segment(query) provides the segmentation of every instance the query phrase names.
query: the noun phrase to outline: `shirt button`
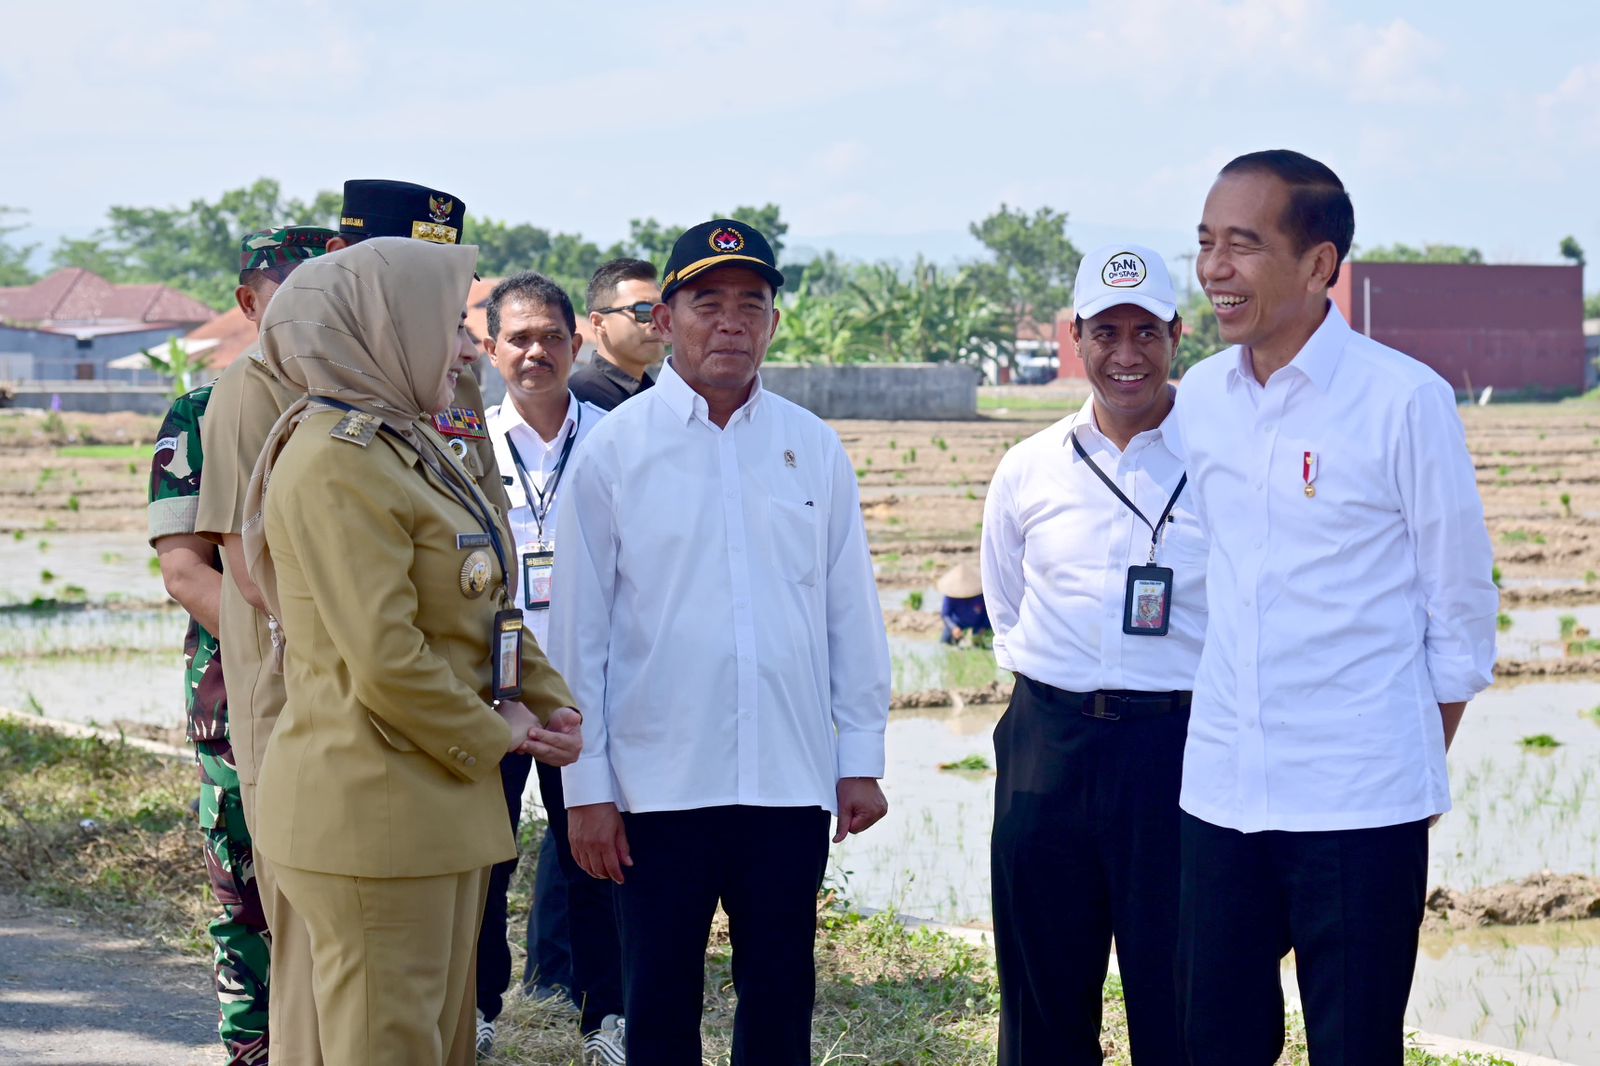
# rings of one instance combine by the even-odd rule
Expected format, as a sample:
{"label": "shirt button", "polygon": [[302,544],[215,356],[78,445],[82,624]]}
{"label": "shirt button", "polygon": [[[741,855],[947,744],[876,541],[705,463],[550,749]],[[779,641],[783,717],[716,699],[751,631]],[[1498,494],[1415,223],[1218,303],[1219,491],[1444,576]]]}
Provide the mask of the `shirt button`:
{"label": "shirt button", "polygon": [[735,490],[729,490],[727,493],[727,498],[730,500],[736,500],[738,497],[738,492]]}
{"label": "shirt button", "polygon": [[470,768],[475,766],[477,761],[475,757],[468,757],[465,761],[465,765]]}
{"label": "shirt button", "polygon": [[459,754],[460,750],[458,746],[453,746],[448,749],[448,755],[455,756]]}
{"label": "shirt button", "polygon": [[742,545],[735,543],[730,546],[730,551],[736,554],[742,552]]}

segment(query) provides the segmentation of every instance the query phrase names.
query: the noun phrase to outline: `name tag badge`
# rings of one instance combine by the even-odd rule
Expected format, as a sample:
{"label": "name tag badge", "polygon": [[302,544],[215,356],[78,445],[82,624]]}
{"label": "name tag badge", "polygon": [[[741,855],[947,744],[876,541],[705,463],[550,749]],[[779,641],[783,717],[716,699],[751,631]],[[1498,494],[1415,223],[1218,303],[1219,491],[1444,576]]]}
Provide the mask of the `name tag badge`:
{"label": "name tag badge", "polygon": [[490,537],[485,533],[456,533],[457,550],[462,550],[484,548],[490,547]]}
{"label": "name tag badge", "polygon": [[1163,636],[1168,634],[1173,580],[1173,572],[1170,568],[1157,566],[1131,566],[1128,571],[1123,618],[1123,633],[1133,635]]}
{"label": "name tag badge", "polygon": [[496,612],[493,626],[492,691],[493,697],[499,700],[520,699],[522,692],[521,678],[523,625],[521,612],[512,608]]}
{"label": "name tag badge", "polygon": [[522,557],[523,562],[522,583],[525,610],[546,610],[550,606],[554,552],[548,549],[538,549],[525,552]]}

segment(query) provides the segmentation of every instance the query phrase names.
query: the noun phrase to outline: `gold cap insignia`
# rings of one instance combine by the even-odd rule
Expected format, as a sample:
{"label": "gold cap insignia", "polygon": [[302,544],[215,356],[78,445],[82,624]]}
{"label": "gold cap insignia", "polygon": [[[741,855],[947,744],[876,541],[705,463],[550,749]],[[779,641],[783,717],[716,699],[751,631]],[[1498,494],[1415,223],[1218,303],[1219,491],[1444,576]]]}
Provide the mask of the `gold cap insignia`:
{"label": "gold cap insignia", "polygon": [[365,447],[372,441],[382,421],[376,416],[363,411],[351,411],[336,423],[330,433],[332,438]]}
{"label": "gold cap insignia", "polygon": [[448,222],[454,209],[453,199],[444,197],[438,197],[430,195],[428,201],[429,214],[433,221],[443,224]]}
{"label": "gold cap insignia", "polygon": [[738,231],[728,227],[718,227],[711,232],[708,242],[712,250],[720,254],[734,254],[739,252],[745,247],[745,239]]}

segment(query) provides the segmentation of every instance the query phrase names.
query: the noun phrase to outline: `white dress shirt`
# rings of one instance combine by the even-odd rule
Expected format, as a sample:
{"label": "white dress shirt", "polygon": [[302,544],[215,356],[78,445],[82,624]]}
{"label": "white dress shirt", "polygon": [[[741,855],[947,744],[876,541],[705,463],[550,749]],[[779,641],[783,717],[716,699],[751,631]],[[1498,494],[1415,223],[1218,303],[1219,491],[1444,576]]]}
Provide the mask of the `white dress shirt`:
{"label": "white dress shirt", "polygon": [[616,408],[589,436],[563,487],[549,649],[584,714],[582,757],[562,772],[568,807],[609,801],[634,812],[693,809],[719,805],[818,806],[836,813],[840,777],[882,777],[890,682],[889,656],[852,465],[836,434],[813,414],[755,384],[750,398],[721,430],[709,420],[706,404],[667,363],[653,387]]}
{"label": "white dress shirt", "polygon": [[[1186,749],[1181,807],[1199,819],[1243,831],[1361,829],[1420,820],[1450,808],[1440,703],[1464,701],[1491,684],[1498,603],[1491,547],[1463,428],[1450,387],[1424,364],[1353,332],[1331,303],[1325,321],[1290,363],[1259,385],[1247,350],[1233,347],[1198,364],[1183,379],[1176,408],[1181,448],[1210,538],[1209,625],[1197,680]],[[1306,495],[1307,452],[1311,455],[1314,496]]]}
{"label": "white dress shirt", "polygon": [[486,423],[496,458],[512,508],[509,519],[517,549],[514,584],[515,602],[522,610],[524,621],[542,649],[548,649],[549,609],[527,609],[521,587],[523,573],[522,554],[533,550],[541,537],[533,506],[511,453],[514,446],[522,460],[535,493],[546,492],[543,540],[548,548],[554,551],[554,528],[563,487],[560,480],[547,490],[560,462],[569,435],[573,436],[573,449],[562,477],[563,481],[583,441],[607,412],[593,405],[580,402],[569,391],[566,418],[552,441],[545,441],[529,426],[509,399],[486,412]]}
{"label": "white dress shirt", "polygon": [[1172,414],[1158,428],[1137,434],[1122,451],[1097,429],[1091,399],[1081,410],[1011,448],[999,464],[986,497],[981,552],[985,602],[994,631],[994,653],[1000,666],[1070,693],[1117,689],[1158,692],[1191,690],[1199,661],[1206,620],[1205,593],[1206,543],[1194,506],[1193,485],[1183,488],[1161,535],[1156,564],[1173,569],[1174,588],[1167,636],[1125,635],[1122,620],[1129,566],[1148,563],[1152,532],[1092,471],[1072,446],[1070,434],[1075,427],[1085,452],[1153,524],[1157,521],[1184,473],[1167,441]]}

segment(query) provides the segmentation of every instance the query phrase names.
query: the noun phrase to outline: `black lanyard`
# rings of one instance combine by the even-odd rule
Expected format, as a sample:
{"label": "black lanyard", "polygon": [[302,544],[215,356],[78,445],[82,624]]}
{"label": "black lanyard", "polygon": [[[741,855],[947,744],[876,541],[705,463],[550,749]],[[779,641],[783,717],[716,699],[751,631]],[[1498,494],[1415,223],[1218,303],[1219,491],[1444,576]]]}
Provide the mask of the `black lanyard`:
{"label": "black lanyard", "polygon": [[[450,494],[471,516],[489,538],[503,575],[502,588],[507,587],[511,576],[511,569],[497,525],[494,521],[488,504],[476,486],[465,480],[462,486],[455,485],[451,477],[441,473],[439,479]],[[391,426],[380,420],[379,428],[414,451],[416,447]],[[318,397],[317,402],[349,412],[358,412],[357,408],[337,400]],[[419,454],[420,472],[427,482],[430,466]],[[455,471],[453,456],[446,451],[440,453],[451,471]]]}
{"label": "black lanyard", "polygon": [[1157,522],[1153,524],[1088,455],[1081,443],[1074,428],[1070,434],[1073,446],[1077,454],[1122,503],[1153,531],[1148,565],[1155,565],[1160,533],[1187,482],[1187,473],[1180,478]]}
{"label": "black lanyard", "polygon": [[554,502],[556,491],[573,448],[581,421],[582,408],[580,404],[571,427],[568,432],[556,466],[542,491],[533,488],[525,463],[515,442],[508,431],[506,435],[506,442],[524,489],[527,504],[535,520],[538,539],[542,542],[544,538],[544,523]]}

